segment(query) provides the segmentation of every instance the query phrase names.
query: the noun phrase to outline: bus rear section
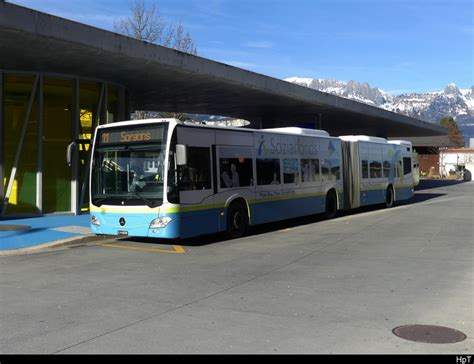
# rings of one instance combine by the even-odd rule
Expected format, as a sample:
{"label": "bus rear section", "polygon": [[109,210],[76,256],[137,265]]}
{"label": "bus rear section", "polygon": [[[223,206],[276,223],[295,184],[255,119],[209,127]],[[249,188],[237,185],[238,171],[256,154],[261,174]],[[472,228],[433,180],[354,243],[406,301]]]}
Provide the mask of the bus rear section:
{"label": "bus rear section", "polygon": [[391,207],[395,202],[411,198],[413,193],[412,149],[410,141],[388,141],[383,138],[363,136],[341,136],[344,167],[344,208],[347,210],[369,205],[384,203],[387,207]]}

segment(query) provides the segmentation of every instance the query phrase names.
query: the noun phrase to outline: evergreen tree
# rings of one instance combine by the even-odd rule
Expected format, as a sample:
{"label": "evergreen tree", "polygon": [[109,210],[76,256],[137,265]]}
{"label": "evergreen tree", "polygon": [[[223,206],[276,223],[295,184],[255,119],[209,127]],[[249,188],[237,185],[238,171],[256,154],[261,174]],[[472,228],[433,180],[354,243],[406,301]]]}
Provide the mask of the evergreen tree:
{"label": "evergreen tree", "polygon": [[440,120],[440,126],[444,127],[448,129],[448,135],[451,142],[454,147],[463,147],[464,145],[464,139],[463,135],[458,126],[456,122],[452,116],[448,116],[443,118]]}

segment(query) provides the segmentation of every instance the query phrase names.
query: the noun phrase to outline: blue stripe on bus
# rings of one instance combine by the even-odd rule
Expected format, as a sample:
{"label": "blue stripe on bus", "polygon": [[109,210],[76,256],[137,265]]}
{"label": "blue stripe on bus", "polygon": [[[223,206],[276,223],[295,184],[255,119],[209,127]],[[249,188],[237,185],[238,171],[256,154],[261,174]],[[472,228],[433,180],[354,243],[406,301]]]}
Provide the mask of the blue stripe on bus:
{"label": "blue stripe on bus", "polygon": [[395,199],[396,201],[409,199],[412,197],[413,197],[414,192],[414,188],[410,186],[406,187],[406,186],[402,187],[395,187]]}
{"label": "blue stripe on bus", "polygon": [[[96,234],[119,235],[119,231],[126,231],[129,236],[134,236],[164,238],[184,238],[192,236],[215,233],[219,231],[220,224],[219,221],[219,213],[223,209],[208,209],[210,210],[188,212],[152,214],[137,214],[137,216],[133,216],[134,214],[121,213],[93,212],[93,214],[100,222],[100,226],[91,225],[92,231]],[[164,228],[160,228],[150,229],[149,226],[154,218],[168,216],[173,220]],[[120,226],[118,221],[123,216],[126,220],[125,226]],[[141,220],[139,224],[135,223],[137,219]]]}
{"label": "blue stripe on bus", "polygon": [[[367,190],[361,191],[360,196],[361,206],[373,205],[374,204],[384,203],[386,200],[386,189],[376,189],[372,190]],[[405,187],[395,187],[395,201],[405,200],[411,198],[413,195],[413,188],[404,186]]]}
{"label": "blue stripe on bus", "polygon": [[[127,231],[129,236],[136,236],[166,238],[185,238],[198,235],[217,233],[226,229],[227,216],[221,212],[228,212],[222,208],[212,208],[210,209],[186,212],[151,214],[135,214],[104,212],[92,212],[101,223],[101,226],[91,225],[92,231],[97,234],[103,234],[118,235],[118,231]],[[250,224],[253,225],[325,212],[325,196],[311,196],[309,197],[262,202],[250,204]],[[157,229],[148,229],[151,221],[160,216],[168,216],[173,219],[165,228]],[[122,227],[118,224],[121,217],[126,218],[126,225]],[[340,208],[342,208],[343,196],[340,192],[339,197]]]}
{"label": "blue stripe on bus", "polygon": [[251,221],[252,225],[287,219],[324,212],[325,208],[325,196],[310,196],[310,197],[271,201],[253,204],[250,206],[251,214]]}
{"label": "blue stripe on bus", "polygon": [[[92,231],[97,234],[104,234],[117,235],[120,230],[127,231],[129,236],[153,237],[158,238],[186,238],[194,236],[217,233],[226,229],[227,216],[221,212],[228,212],[222,208],[212,208],[207,210],[153,214],[135,214],[103,212],[93,212],[100,222],[101,226],[91,225]],[[309,197],[254,203],[250,205],[250,224],[254,225],[303,216],[321,213],[325,212],[325,196],[311,196]],[[366,195],[365,203],[361,201],[361,205],[385,202],[385,190],[363,191]],[[173,220],[164,228],[150,229],[149,225],[154,218],[168,216]],[[411,187],[396,188],[396,200],[412,197]],[[343,209],[343,194],[339,192],[339,208]],[[123,216],[126,220],[126,225],[121,227],[118,220]]]}
{"label": "blue stripe on bus", "polygon": [[386,196],[386,190],[384,189],[375,189],[373,190],[367,190],[361,191],[360,196],[360,205],[363,206],[371,205],[385,202]]}

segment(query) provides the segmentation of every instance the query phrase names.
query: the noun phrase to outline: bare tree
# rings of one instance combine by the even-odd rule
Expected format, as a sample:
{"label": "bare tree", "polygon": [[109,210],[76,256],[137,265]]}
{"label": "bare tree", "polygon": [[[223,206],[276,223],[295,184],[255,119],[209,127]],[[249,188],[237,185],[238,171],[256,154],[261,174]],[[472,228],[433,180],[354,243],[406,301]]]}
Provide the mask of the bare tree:
{"label": "bare tree", "polygon": [[125,18],[117,20],[114,24],[114,30],[119,33],[141,40],[165,46],[196,55],[197,50],[189,33],[185,31],[181,21],[175,26],[166,22],[161,15],[157,7],[153,4],[147,6],[143,0],[133,0],[130,4],[130,8],[131,14]]}
{"label": "bare tree", "polygon": [[196,55],[197,53],[196,47],[195,47],[190,35],[189,32],[185,31],[181,21],[181,19],[178,25],[174,30],[174,43],[173,48],[176,49],[181,50],[188,53]]}
{"label": "bare tree", "polygon": [[[114,30],[118,33],[141,40],[157,44],[192,54],[197,56],[197,50],[193,42],[189,33],[185,31],[181,21],[177,26],[167,23],[160,14],[158,8],[153,4],[147,6],[143,0],[133,0],[130,4],[130,9],[131,13],[128,17],[114,21]],[[159,117],[170,118],[177,118],[184,121],[190,119],[189,115],[179,112],[163,112],[158,113]],[[147,112],[138,110],[135,113],[134,118],[141,119],[147,118]]]}

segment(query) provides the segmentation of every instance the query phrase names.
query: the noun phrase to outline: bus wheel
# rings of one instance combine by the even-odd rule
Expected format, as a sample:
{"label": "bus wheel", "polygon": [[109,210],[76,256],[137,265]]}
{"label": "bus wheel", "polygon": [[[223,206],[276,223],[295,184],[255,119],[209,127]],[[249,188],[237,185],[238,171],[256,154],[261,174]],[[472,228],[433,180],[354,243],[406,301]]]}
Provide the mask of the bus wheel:
{"label": "bus wheel", "polygon": [[337,200],[335,192],[332,190],[327,194],[326,199],[325,212],[325,216],[327,219],[331,219],[335,217],[337,213]]}
{"label": "bus wheel", "polygon": [[240,202],[233,202],[229,207],[227,213],[227,233],[230,238],[238,238],[243,236],[247,228],[248,224],[248,217],[247,210],[244,205]]}
{"label": "bus wheel", "polygon": [[385,205],[388,209],[389,208],[393,207],[394,203],[394,198],[393,187],[391,186],[390,185],[387,189],[386,196],[386,200]]}

